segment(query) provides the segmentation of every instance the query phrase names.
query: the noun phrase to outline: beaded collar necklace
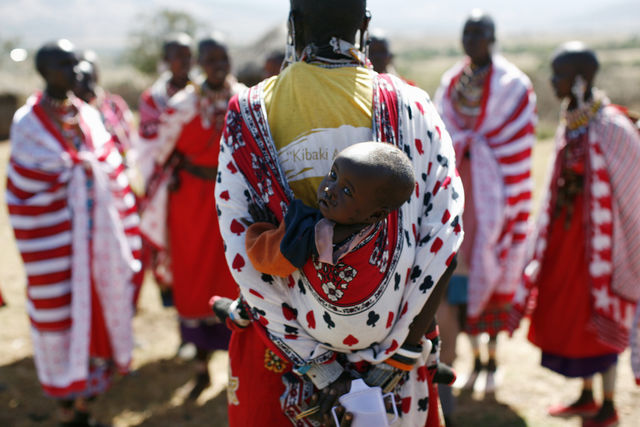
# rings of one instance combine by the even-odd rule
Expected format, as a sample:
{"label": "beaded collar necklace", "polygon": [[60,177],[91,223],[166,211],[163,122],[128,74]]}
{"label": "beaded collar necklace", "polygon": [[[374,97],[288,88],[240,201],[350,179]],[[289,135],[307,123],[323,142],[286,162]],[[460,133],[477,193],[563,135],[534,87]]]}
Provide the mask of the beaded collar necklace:
{"label": "beaded collar necklace", "polygon": [[54,112],[63,114],[68,112],[73,106],[71,99],[67,97],[63,99],[57,99],[52,97],[46,92],[42,93],[41,103]]}
{"label": "beaded collar necklace", "polygon": [[205,128],[211,127],[212,123],[215,124],[216,129],[221,129],[224,123],[224,116],[227,108],[228,102],[231,97],[231,87],[234,82],[229,74],[220,89],[214,89],[208,84],[206,80],[201,84],[200,89],[201,95],[199,101],[200,113],[203,126]]}
{"label": "beaded collar necklace", "polygon": [[562,110],[562,121],[564,122],[566,130],[566,134],[569,139],[574,139],[587,131],[589,123],[597,114],[603,106],[604,96],[602,93],[594,88],[592,99],[583,106],[583,107],[572,110],[567,110],[568,104],[567,100],[563,105]]}
{"label": "beaded collar necklace", "polygon": [[[302,52],[300,60],[312,64],[321,66],[327,68],[334,68],[358,66],[367,66],[367,60],[366,55],[351,43],[333,36],[328,45],[322,46],[318,46],[313,43],[306,46]],[[338,58],[329,58],[321,54],[332,52],[338,55]]]}
{"label": "beaded collar necklace", "polygon": [[454,98],[458,111],[468,116],[478,116],[480,113],[484,84],[491,67],[491,63],[481,67],[475,66],[472,64],[465,66],[454,88]]}

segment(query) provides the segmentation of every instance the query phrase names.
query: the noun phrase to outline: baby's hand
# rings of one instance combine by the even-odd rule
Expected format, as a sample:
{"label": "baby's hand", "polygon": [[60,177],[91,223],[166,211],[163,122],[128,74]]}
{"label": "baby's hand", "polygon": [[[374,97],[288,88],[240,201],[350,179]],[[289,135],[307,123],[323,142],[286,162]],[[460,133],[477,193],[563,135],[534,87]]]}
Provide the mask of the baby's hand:
{"label": "baby's hand", "polygon": [[279,222],[274,214],[268,209],[261,208],[257,203],[251,202],[248,207],[249,213],[253,219],[254,223],[259,222],[267,222],[275,225],[279,225]]}

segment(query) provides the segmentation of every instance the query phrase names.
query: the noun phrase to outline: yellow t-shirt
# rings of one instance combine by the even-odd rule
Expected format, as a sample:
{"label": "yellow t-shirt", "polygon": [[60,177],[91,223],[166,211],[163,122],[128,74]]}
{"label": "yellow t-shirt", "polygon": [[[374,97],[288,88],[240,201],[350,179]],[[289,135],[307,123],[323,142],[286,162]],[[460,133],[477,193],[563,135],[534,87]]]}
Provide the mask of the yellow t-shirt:
{"label": "yellow t-shirt", "polygon": [[264,94],[268,121],[283,171],[296,197],[301,199],[307,205],[317,207],[316,195],[318,186],[323,178],[329,171],[336,154],[346,147],[355,143],[372,140],[372,114],[373,78],[372,72],[362,67],[325,68],[301,62],[290,65],[278,76],[272,78],[265,83]]}

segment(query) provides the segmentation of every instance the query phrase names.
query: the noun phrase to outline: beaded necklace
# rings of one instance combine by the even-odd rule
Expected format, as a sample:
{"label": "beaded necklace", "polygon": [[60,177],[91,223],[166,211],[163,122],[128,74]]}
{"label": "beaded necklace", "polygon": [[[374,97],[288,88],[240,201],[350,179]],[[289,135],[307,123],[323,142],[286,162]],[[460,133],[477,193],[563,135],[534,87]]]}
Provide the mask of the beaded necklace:
{"label": "beaded necklace", "polygon": [[581,108],[577,108],[571,111],[567,110],[568,103],[564,104],[562,110],[562,120],[565,126],[565,138],[566,144],[559,153],[560,159],[560,174],[557,181],[557,194],[554,208],[553,217],[558,216],[562,210],[566,208],[565,229],[569,229],[573,215],[575,197],[584,192],[584,181],[585,165],[588,147],[588,128],[590,122],[600,110],[603,104],[603,96],[595,90],[592,100]]}
{"label": "beaded necklace", "polygon": [[78,111],[71,99],[67,98],[61,100],[52,98],[49,94],[44,93],[41,99],[41,104],[48,110],[53,121],[60,131],[66,143],[72,148],[78,151],[82,145],[83,137],[79,124],[78,117]]}
{"label": "beaded necklace", "polygon": [[463,70],[459,78],[454,87],[454,92],[453,97],[457,110],[461,113],[468,116],[476,117],[480,114],[483,91],[485,82],[490,70],[491,64],[480,67],[473,64],[468,64]]}
{"label": "beaded necklace", "polygon": [[584,189],[584,173],[588,143],[587,132],[574,135],[573,138],[566,137],[566,144],[559,153],[560,159],[560,172],[556,182],[557,189],[555,205],[552,215],[553,219],[561,213],[564,208],[566,212],[564,227],[568,229],[571,223],[573,217],[574,207],[574,201],[577,196],[583,193]]}
{"label": "beaded necklace", "polygon": [[588,128],[588,125],[592,118],[598,113],[602,106],[603,100],[596,90],[595,92],[594,90],[593,99],[583,107],[572,110],[567,110],[565,105],[562,114],[562,121],[564,122],[566,130],[566,135],[568,139],[573,139],[586,132]]}
{"label": "beaded necklace", "polygon": [[231,96],[231,88],[232,82],[230,78],[226,78],[222,88],[218,89],[213,88],[205,81],[201,86],[201,94],[199,102],[200,112],[203,127],[209,129],[213,123],[216,130],[221,130],[224,124],[224,119],[229,100]]}

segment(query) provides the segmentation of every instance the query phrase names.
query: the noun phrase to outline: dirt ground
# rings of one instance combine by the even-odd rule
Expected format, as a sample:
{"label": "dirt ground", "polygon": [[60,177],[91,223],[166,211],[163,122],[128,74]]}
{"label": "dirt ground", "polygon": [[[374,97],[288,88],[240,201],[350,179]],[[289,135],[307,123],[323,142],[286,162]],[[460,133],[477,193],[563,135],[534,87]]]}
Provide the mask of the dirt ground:
{"label": "dirt ground", "polygon": [[[174,310],[162,308],[154,283],[148,279],[143,288],[139,309],[134,324],[137,345],[134,354],[134,374],[116,380],[112,388],[94,404],[94,411],[100,421],[111,422],[115,427],[136,426],[227,426],[226,405],[227,353],[216,352],[209,367],[213,375],[213,384],[193,403],[186,402],[185,397],[192,383],[193,370],[189,363],[174,357],[179,341]],[[43,427],[55,425],[55,405],[42,394],[35,374],[25,306],[25,284],[23,269],[8,222],[4,199],[4,186],[8,144],[0,142],[0,249],[0,288],[9,306],[0,309],[0,426],[19,427],[26,426]],[[456,417],[457,426],[491,427],[496,426],[580,426],[580,419],[556,420],[545,415],[548,405],[571,400],[579,394],[580,382],[576,380],[569,381],[539,366],[540,352],[526,341],[526,326],[524,323],[512,339],[502,335],[499,340],[498,359],[504,377],[495,396],[461,394],[458,398]],[[634,385],[627,351],[621,357],[616,388],[616,402],[623,427],[640,426],[640,388]],[[546,159],[551,149],[549,142],[535,148],[536,167],[534,171],[538,188],[546,167]],[[471,366],[468,341],[464,335],[459,337],[458,347],[460,356],[455,365],[456,370],[463,375]],[[599,399],[598,385],[596,381],[596,395]],[[260,426],[258,413],[255,426]]]}

